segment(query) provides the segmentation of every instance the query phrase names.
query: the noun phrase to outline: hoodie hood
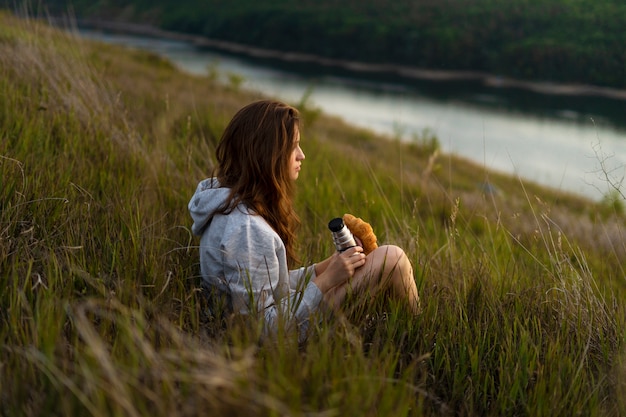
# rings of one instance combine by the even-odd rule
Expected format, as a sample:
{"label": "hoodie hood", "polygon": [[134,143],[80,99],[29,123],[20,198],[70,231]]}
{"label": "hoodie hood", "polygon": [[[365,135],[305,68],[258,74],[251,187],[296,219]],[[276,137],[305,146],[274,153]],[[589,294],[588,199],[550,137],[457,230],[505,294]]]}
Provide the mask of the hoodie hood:
{"label": "hoodie hood", "polygon": [[189,211],[193,220],[192,233],[196,235],[201,235],[204,230],[212,220],[216,210],[228,199],[231,189],[227,188],[220,188],[220,185],[216,178],[210,178],[202,181],[198,184],[197,188],[188,205]]}

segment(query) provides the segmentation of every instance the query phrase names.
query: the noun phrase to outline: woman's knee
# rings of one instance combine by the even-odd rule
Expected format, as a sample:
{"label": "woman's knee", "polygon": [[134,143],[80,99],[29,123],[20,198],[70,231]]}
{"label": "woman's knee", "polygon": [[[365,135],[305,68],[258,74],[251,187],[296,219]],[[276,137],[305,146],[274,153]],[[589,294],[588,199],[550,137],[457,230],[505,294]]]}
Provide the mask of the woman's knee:
{"label": "woman's knee", "polygon": [[408,258],[406,254],[403,249],[395,245],[386,245],[376,248],[373,252],[374,256],[385,270],[394,269],[396,268],[405,269],[411,266]]}
{"label": "woman's knee", "polygon": [[377,271],[376,275],[377,279],[375,284],[380,289],[391,289],[393,294],[400,299],[408,301],[410,310],[415,314],[420,313],[420,301],[414,276],[412,264],[403,249],[394,245],[385,245],[374,250],[368,257],[373,255],[372,264],[372,271]]}

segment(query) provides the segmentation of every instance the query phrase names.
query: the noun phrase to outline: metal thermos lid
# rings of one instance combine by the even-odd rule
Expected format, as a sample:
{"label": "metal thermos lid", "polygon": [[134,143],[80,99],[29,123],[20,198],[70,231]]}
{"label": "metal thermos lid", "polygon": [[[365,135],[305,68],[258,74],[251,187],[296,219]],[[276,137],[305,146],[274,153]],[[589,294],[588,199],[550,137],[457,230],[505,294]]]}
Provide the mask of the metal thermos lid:
{"label": "metal thermos lid", "polygon": [[339,232],[344,226],[344,224],[342,218],[334,218],[329,222],[328,227],[332,232]]}

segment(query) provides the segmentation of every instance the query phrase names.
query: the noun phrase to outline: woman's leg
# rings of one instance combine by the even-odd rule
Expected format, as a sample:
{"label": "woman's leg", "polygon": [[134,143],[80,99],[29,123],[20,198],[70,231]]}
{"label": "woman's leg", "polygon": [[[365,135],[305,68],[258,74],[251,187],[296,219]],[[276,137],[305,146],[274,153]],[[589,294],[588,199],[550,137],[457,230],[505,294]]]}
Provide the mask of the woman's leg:
{"label": "woman's leg", "polygon": [[353,278],[346,284],[328,292],[326,296],[327,303],[334,308],[338,308],[347,295],[348,291],[367,294],[373,296],[389,288],[398,300],[406,302],[410,310],[415,314],[420,314],[420,302],[411,264],[405,253],[400,247],[392,245],[386,245],[377,248],[367,256],[365,265],[355,271]]}

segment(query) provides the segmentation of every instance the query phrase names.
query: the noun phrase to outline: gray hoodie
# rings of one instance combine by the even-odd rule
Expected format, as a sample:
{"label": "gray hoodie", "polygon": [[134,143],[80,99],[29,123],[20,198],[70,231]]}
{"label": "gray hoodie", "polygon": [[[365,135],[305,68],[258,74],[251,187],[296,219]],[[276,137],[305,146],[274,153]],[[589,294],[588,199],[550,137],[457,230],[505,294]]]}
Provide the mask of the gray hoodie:
{"label": "gray hoodie", "polygon": [[284,316],[287,325],[302,324],[307,323],[311,314],[317,310],[323,297],[321,291],[311,280],[315,275],[314,266],[288,271],[285,247],[279,236],[262,217],[251,212],[245,205],[241,204],[226,215],[214,213],[228,198],[231,189],[220,187],[216,179],[209,178],[200,182],[188,206],[193,221],[192,232],[200,237],[200,259],[203,284],[209,288],[215,288],[230,295],[233,311],[243,314],[254,312],[262,313],[265,319],[266,332],[276,331],[279,317]]}

